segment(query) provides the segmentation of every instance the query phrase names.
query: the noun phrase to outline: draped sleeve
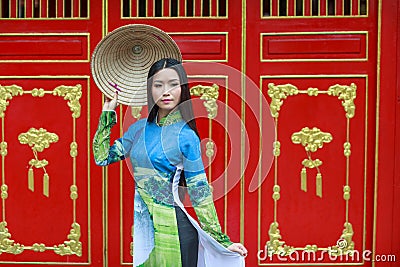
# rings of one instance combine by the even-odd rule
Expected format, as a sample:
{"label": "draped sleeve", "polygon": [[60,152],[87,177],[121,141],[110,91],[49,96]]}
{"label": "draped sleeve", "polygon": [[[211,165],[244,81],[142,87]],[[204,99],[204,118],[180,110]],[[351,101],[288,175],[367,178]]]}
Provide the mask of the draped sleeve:
{"label": "draped sleeve", "polygon": [[100,117],[98,127],[93,140],[93,151],[95,163],[100,166],[105,166],[110,164],[124,159],[129,156],[129,152],[130,152],[137,127],[135,127],[137,123],[132,124],[128,130],[123,136],[122,138],[116,139],[111,147],[110,144],[110,137],[111,129],[116,123],[116,115],[115,111],[103,111]]}
{"label": "draped sleeve", "polygon": [[188,127],[181,131],[179,143],[183,158],[183,170],[185,175],[189,196],[201,226],[203,230],[209,234],[224,247],[227,247],[232,244],[228,236],[222,232],[215,207],[213,201],[212,193],[204,170],[204,166],[201,158],[200,141],[197,135]]}

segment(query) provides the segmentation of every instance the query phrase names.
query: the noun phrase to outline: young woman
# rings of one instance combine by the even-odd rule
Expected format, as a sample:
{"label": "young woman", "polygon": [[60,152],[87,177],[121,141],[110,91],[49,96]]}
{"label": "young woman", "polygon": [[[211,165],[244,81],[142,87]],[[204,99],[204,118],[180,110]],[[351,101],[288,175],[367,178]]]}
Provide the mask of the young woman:
{"label": "young woman", "polygon": [[[110,129],[116,122],[115,109],[117,105],[117,92],[114,98],[105,102],[97,131],[94,138],[93,148],[96,164],[104,166],[129,157],[134,171],[135,187],[134,212],[134,266],[170,267],[223,266],[244,266],[244,258],[247,254],[246,248],[241,243],[232,243],[227,235],[222,232],[201,158],[200,141],[194,118],[186,73],[180,62],[173,59],[161,59],[152,65],[148,73],[147,92],[149,115],[147,119],[142,119],[131,125],[127,132],[110,147]],[[186,211],[180,198],[182,185],[186,188],[201,226]]]}

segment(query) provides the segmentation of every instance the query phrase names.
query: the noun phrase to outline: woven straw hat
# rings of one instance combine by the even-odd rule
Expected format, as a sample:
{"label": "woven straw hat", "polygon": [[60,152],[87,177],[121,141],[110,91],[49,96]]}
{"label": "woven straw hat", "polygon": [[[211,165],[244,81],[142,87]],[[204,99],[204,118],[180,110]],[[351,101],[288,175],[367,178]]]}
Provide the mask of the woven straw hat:
{"label": "woven straw hat", "polygon": [[162,58],[173,58],[182,61],[181,53],[178,47],[171,37],[160,29],[149,25],[139,24],[129,24],[116,29],[103,38],[96,47],[92,55],[91,69],[94,80],[98,87],[107,97],[112,98],[117,88],[119,89],[118,98],[119,103],[131,106],[142,106],[147,104],[147,91],[146,87],[148,71],[152,64]]}

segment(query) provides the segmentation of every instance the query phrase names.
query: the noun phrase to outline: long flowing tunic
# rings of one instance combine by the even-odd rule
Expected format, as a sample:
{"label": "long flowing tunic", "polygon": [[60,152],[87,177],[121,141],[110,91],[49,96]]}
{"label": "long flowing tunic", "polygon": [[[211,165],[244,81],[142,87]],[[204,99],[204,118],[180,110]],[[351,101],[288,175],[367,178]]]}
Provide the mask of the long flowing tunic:
{"label": "long flowing tunic", "polygon": [[[169,114],[164,120],[163,127],[159,124],[142,119],[131,125],[121,138],[117,139],[110,147],[110,134],[112,126],[116,124],[116,116],[114,111],[103,111],[100,117],[98,128],[93,141],[93,149],[96,165],[104,166],[129,157],[133,169],[135,182],[134,209],[134,266],[171,267],[182,267],[177,223],[174,205],[178,205],[186,214],[198,233],[199,244],[198,255],[198,267],[222,266],[239,267],[244,266],[244,258],[237,253],[226,249],[232,243],[227,235],[222,232],[218,219],[211,192],[205,173],[201,155],[199,138],[195,133],[182,119],[179,111]],[[178,187],[180,176],[183,170],[186,180],[188,193],[193,207],[200,223],[188,214],[179,198]]]}

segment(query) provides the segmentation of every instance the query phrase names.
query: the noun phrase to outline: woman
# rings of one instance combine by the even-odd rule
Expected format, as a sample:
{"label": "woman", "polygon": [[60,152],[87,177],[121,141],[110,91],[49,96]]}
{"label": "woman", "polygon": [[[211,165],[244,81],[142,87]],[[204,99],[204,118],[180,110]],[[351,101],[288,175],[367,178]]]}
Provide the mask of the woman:
{"label": "woman", "polygon": [[[201,158],[200,149],[200,142],[193,113],[186,73],[179,61],[172,59],[161,59],[152,65],[148,73],[147,92],[149,115],[147,119],[142,119],[131,125],[127,132],[110,147],[110,129],[116,122],[115,109],[117,105],[117,91],[113,100],[108,99],[104,104],[98,128],[94,138],[93,147],[96,164],[104,166],[129,157],[134,171],[135,187],[134,220],[134,266],[170,267],[175,266],[191,267],[200,266],[244,266],[243,256],[247,255],[247,249],[240,243],[232,243],[227,235],[222,233]],[[180,198],[182,185],[186,188],[201,226],[187,213]]]}

